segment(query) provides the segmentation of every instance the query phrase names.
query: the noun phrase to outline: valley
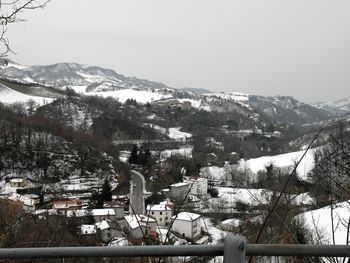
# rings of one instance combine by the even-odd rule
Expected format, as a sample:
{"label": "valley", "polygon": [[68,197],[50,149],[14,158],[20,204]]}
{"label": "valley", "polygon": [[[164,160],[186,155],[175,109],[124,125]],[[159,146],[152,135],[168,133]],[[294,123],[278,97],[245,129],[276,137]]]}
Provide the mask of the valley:
{"label": "valley", "polygon": [[[0,246],[15,246],[20,242],[45,241],[46,231],[59,232],[52,241],[56,245],[64,244],[112,246],[146,244],[219,244],[228,233],[243,234],[249,242],[274,243],[302,243],[343,244],[348,242],[344,231],[348,231],[350,151],[350,118],[346,99],[336,104],[310,105],[287,96],[259,96],[235,92],[227,93],[196,89],[173,89],[161,83],[125,76],[109,69],[72,63],[65,63],[43,66],[24,66],[12,62],[0,70],[0,225],[5,231],[0,237]],[[23,222],[32,225],[34,234],[29,235]],[[18,225],[22,232],[14,229],[8,220]],[[40,227],[41,222],[48,222],[47,230]],[[260,230],[262,234],[260,240],[255,239]],[[135,173],[143,179],[135,179]],[[24,219],[19,222],[18,213]],[[328,229],[334,224],[340,227]],[[268,220],[263,230],[264,220]]]}

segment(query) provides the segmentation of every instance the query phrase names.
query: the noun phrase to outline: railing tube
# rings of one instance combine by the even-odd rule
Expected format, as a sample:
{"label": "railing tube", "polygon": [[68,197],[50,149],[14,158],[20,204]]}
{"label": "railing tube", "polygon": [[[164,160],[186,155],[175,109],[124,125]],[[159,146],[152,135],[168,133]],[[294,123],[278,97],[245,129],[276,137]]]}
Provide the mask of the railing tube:
{"label": "railing tube", "polygon": [[237,235],[229,234],[228,234],[225,239],[224,248],[224,263],[245,263],[246,249],[246,243],[243,237]]}

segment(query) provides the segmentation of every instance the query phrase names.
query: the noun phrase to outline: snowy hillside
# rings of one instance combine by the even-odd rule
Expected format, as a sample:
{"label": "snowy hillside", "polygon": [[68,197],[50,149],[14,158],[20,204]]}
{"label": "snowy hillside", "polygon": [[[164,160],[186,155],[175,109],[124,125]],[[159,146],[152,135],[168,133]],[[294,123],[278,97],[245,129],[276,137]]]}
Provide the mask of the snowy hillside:
{"label": "snowy hillside", "polygon": [[[331,207],[327,206],[320,209],[315,210],[306,212],[296,216],[308,225],[307,226],[316,238],[322,240],[316,240],[324,244],[333,244],[332,217],[331,211]],[[347,244],[348,223],[350,216],[350,206],[348,201],[347,201],[334,205],[333,214],[334,232],[334,236],[335,244]]]}
{"label": "snowy hillside", "polygon": [[34,96],[28,95],[21,93],[9,88],[6,86],[2,84],[0,84],[0,102],[6,104],[21,103],[25,103],[29,101],[30,100],[35,101],[36,104],[40,105],[44,105],[48,103],[50,103],[54,100],[53,98]]}
{"label": "snowy hillside", "polygon": [[98,67],[88,66],[75,63],[61,63],[44,66],[22,66],[11,61],[6,68],[0,69],[0,74],[8,78],[27,83],[44,83],[59,89],[66,89],[67,86],[79,93],[90,95],[96,95],[106,97],[110,96],[115,98],[124,103],[128,99],[134,99],[141,103],[145,103],[164,98],[171,97],[171,89],[165,85],[160,83],[121,75],[112,70]]}
{"label": "snowy hillside", "polygon": [[[257,175],[259,171],[266,171],[265,166],[272,164],[276,167],[281,168],[287,168],[292,169],[297,161],[301,159],[301,158],[305,151],[298,151],[272,156],[265,156],[246,160],[242,159],[237,163],[239,164],[231,165],[227,164],[223,167],[213,166],[205,167],[201,169],[201,174],[206,177],[215,180],[226,181],[232,179],[232,174],[239,172],[245,173],[246,180],[251,181],[257,181]],[[310,149],[300,163],[297,169],[297,174],[300,179],[307,181],[308,179],[308,174],[314,167],[314,153],[315,149]]]}
{"label": "snowy hillside", "polygon": [[[265,170],[265,166],[272,164],[276,167],[282,168],[285,167],[293,167],[296,162],[300,160],[305,151],[297,151],[299,152],[294,152],[283,154],[272,156],[265,156],[257,158],[246,160],[241,160],[239,163],[239,167],[244,168],[249,168],[252,172],[256,174],[259,170]],[[314,150],[309,150],[305,156],[301,161],[297,169],[297,174],[299,178],[303,180],[307,180],[308,173],[314,168]]]}
{"label": "snowy hillside", "polygon": [[333,114],[339,114],[341,115],[346,114],[350,112],[350,99],[346,98],[344,98],[336,101],[326,102],[319,102],[313,105],[317,108],[325,110]]}
{"label": "snowy hillside", "polygon": [[[59,63],[50,65],[36,66],[23,66],[10,61],[7,67],[0,69],[0,76],[23,83],[39,83],[51,86],[58,90],[64,90],[69,87],[78,93],[89,95],[95,95],[105,97],[112,97],[123,103],[129,99],[131,99],[143,104],[159,102],[161,105],[178,106],[188,108],[195,108],[200,110],[220,112],[235,112],[256,119],[269,117],[273,122],[280,123],[302,123],[320,121],[327,119],[333,115],[321,108],[314,107],[301,102],[291,97],[281,96],[269,97],[249,95],[241,92],[207,92],[201,89],[175,89],[161,83],[122,75],[111,69],[107,69],[95,66],[90,66],[73,63]],[[171,99],[176,101],[166,101]]]}

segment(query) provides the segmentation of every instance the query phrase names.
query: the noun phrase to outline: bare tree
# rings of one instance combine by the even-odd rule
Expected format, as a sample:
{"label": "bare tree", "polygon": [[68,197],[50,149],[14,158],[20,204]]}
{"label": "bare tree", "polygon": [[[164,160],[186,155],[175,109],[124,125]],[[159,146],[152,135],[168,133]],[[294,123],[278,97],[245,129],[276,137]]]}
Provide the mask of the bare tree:
{"label": "bare tree", "polygon": [[21,13],[28,10],[33,10],[45,7],[50,0],[0,0],[0,24],[1,28],[0,29],[0,64],[6,65],[8,61],[4,60],[4,59],[11,50],[9,40],[6,36],[7,29],[10,24],[17,22],[24,21],[20,16]]}

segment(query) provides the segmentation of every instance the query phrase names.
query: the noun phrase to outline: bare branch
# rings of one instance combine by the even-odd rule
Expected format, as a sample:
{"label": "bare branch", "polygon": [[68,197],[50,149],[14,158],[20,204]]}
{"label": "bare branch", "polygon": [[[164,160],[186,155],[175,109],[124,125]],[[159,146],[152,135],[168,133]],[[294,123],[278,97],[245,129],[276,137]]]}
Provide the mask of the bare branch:
{"label": "bare branch", "polygon": [[[7,28],[9,24],[17,22],[25,21],[17,16],[24,11],[29,10],[33,10],[43,8],[52,0],[4,0],[0,2],[0,25],[2,26],[0,30],[0,59],[2,60],[6,57],[8,53],[13,53],[10,47],[8,38],[6,36]],[[1,63],[6,64],[5,61]]]}

